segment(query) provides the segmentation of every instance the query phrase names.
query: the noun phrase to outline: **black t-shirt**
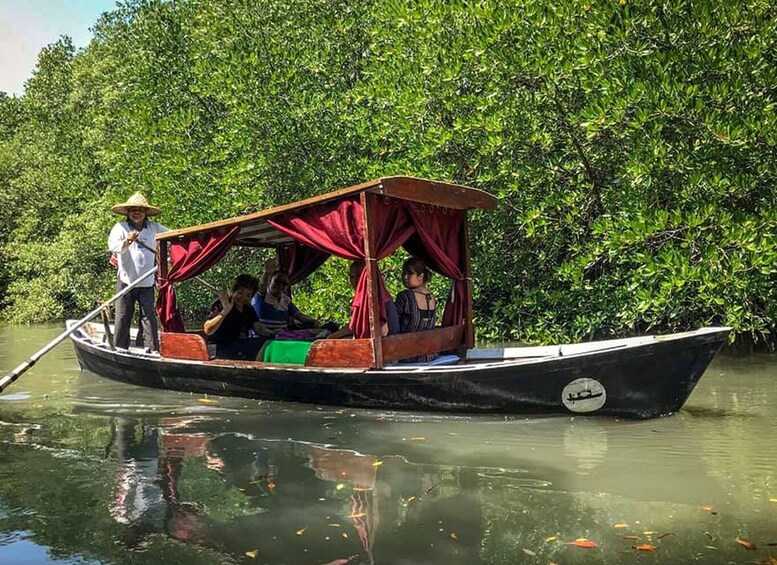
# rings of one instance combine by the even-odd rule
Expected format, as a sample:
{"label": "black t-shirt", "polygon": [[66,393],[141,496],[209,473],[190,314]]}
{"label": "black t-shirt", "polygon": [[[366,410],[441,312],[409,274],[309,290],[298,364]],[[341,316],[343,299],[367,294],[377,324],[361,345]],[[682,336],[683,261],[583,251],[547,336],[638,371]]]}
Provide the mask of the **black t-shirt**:
{"label": "black t-shirt", "polygon": [[[218,329],[208,337],[208,342],[221,345],[225,345],[247,337],[249,332],[253,327],[254,323],[258,321],[258,317],[250,304],[244,306],[241,313],[235,305],[222,321]],[[209,319],[213,317],[224,309],[218,300],[212,307]]]}

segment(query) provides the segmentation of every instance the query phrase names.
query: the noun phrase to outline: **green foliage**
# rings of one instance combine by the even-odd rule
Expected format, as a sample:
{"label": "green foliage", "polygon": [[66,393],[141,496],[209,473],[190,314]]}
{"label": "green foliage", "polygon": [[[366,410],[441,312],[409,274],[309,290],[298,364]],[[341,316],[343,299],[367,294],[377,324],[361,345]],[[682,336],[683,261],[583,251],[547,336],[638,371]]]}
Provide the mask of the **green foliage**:
{"label": "green foliage", "polygon": [[[21,98],[0,97],[0,282],[8,319],[20,321],[57,317],[85,307],[112,287],[104,239],[111,221],[108,206],[139,189],[166,211],[161,220],[170,227],[182,227],[283,203],[376,177],[402,173],[450,180],[486,189],[502,199],[498,212],[473,214],[472,236],[478,338],[544,342],[686,329],[706,324],[729,324],[742,345],[777,345],[775,218],[777,26],[770,1],[724,4],[707,0],[673,0],[665,3],[512,1],[434,2],[430,0],[249,2],[135,0],[121,5],[97,22],[93,43],[77,54],[67,37],[42,50],[36,72]],[[346,319],[349,295],[343,262],[329,261],[294,297],[303,310],[319,318]],[[237,271],[261,269],[249,259],[230,259],[208,276],[225,286]],[[193,316],[212,300],[204,291],[182,284],[181,297]],[[399,263],[393,258],[384,269],[395,273]]]}

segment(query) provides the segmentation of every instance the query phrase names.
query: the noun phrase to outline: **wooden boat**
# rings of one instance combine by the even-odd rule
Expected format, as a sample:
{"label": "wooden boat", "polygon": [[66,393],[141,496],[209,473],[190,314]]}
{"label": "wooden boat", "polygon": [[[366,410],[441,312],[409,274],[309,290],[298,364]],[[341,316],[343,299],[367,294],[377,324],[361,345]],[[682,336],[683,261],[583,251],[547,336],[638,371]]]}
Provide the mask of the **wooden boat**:
{"label": "wooden boat", "polygon": [[[80,365],[102,376],[139,385],[209,394],[370,408],[518,414],[590,414],[648,418],[671,414],[681,408],[729,333],[730,328],[705,328],[685,333],[553,346],[475,350],[466,211],[495,208],[495,198],[478,189],[408,177],[379,179],[278,208],[158,235],[160,261],[158,310],[163,328],[160,355],[112,348],[105,326],[91,323],[71,334]],[[365,259],[367,265],[357,286],[351,323],[355,339],[319,339],[313,342],[302,365],[210,359],[202,335],[184,332],[175,305],[174,284],[196,276],[216,263],[234,245],[274,247],[293,284],[308,275],[332,254],[349,259]],[[380,310],[386,294],[377,261],[401,246],[425,258],[428,264],[453,280],[440,327],[432,330],[381,337],[378,330],[385,313]],[[402,360],[432,353],[441,355],[430,364],[407,363]]]}

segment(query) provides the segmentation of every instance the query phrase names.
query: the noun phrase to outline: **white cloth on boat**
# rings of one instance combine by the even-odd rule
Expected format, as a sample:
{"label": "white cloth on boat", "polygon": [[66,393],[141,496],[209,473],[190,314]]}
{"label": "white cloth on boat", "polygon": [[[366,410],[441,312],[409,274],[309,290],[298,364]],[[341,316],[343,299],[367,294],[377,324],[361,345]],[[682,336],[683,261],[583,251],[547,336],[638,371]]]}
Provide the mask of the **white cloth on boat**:
{"label": "white cloth on boat", "polygon": [[[161,224],[146,220],[138,238],[142,245],[137,240],[124,249],[124,245],[129,233],[135,229],[126,221],[119,222],[113,226],[108,238],[108,248],[116,257],[118,261],[118,276],[120,281],[128,285],[137,280],[141,274],[146,273],[155,266],[155,256],[156,242],[155,238],[157,234],[169,231],[169,229]],[[149,287],[154,286],[155,277],[149,277],[138,285],[142,287]]]}

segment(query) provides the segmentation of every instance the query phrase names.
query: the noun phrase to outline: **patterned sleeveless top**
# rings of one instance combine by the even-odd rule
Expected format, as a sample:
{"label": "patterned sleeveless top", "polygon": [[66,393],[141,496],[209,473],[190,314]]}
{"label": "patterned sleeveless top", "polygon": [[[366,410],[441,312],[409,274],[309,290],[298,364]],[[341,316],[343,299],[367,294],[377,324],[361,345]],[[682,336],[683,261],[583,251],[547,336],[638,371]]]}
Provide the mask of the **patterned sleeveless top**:
{"label": "patterned sleeveless top", "polygon": [[[436,317],[436,310],[431,307],[433,299],[432,294],[422,293],[417,293],[426,299],[426,309],[419,307],[418,303],[415,296],[416,293],[410,288],[399,293],[396,298],[395,303],[400,323],[400,333],[406,333],[429,330],[434,328]],[[439,355],[435,353],[402,360],[405,362],[427,362],[434,359]]]}

